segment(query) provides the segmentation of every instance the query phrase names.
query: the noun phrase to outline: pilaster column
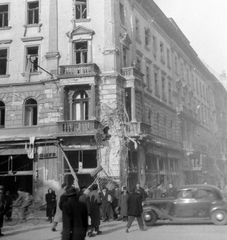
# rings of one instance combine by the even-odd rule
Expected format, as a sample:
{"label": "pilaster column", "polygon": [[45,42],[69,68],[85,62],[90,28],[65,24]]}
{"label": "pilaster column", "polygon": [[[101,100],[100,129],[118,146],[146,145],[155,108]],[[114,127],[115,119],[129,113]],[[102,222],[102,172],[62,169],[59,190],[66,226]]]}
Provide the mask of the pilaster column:
{"label": "pilaster column", "polygon": [[92,42],[90,41],[88,41],[88,63],[92,63],[93,59],[92,61]]}
{"label": "pilaster column", "polygon": [[95,101],[96,103],[95,98],[95,85],[93,84],[91,84],[91,93],[90,102],[90,106],[89,119],[96,119],[95,108]]}
{"label": "pilaster column", "polygon": [[130,121],[135,122],[136,122],[136,110],[135,95],[135,89],[133,86],[131,89],[131,114],[132,114],[131,118],[132,120]]}

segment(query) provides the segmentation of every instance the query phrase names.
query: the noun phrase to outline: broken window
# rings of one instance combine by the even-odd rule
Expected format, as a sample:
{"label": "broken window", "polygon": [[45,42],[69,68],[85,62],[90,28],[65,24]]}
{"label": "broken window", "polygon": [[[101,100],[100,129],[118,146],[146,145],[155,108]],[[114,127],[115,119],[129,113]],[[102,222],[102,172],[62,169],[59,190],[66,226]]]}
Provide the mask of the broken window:
{"label": "broken window", "polygon": [[39,1],[35,1],[33,2],[28,2],[28,6],[27,11],[28,11],[27,24],[38,24],[39,22]]}
{"label": "broken window", "polygon": [[76,19],[86,19],[87,17],[87,0],[76,0],[76,4],[75,13]]}
{"label": "broken window", "polygon": [[87,41],[84,41],[80,42],[76,42],[75,45],[75,50],[74,48],[75,54],[75,62],[76,64],[87,63],[88,51],[88,45]]}
{"label": "broken window", "polygon": [[37,104],[36,100],[32,99],[28,99],[25,103],[25,108],[24,121],[24,125],[27,126],[32,126],[37,125]]}
{"label": "broken window", "polygon": [[[96,154],[97,156],[96,150],[83,150],[79,151],[66,151],[66,155],[72,167],[76,172],[83,169],[93,169],[97,167],[97,163]],[[64,172],[70,172],[70,169],[66,160],[64,162]]]}

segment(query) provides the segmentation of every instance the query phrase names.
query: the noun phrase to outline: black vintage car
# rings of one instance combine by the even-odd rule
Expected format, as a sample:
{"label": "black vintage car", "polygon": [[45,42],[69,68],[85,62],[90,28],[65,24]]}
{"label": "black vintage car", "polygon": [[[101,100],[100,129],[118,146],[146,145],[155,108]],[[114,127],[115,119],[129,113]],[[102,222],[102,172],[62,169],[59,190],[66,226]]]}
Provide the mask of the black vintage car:
{"label": "black vintage car", "polygon": [[219,189],[214,186],[202,184],[194,185],[186,185],[179,188],[177,190],[175,193],[175,197],[169,198],[165,198],[153,199],[147,198],[143,203],[143,214],[142,216],[144,221],[147,226],[153,226],[157,220],[172,220],[180,222],[197,220],[201,219],[208,220],[210,219],[214,224],[219,225],[223,225],[227,224],[227,203],[223,197]]}

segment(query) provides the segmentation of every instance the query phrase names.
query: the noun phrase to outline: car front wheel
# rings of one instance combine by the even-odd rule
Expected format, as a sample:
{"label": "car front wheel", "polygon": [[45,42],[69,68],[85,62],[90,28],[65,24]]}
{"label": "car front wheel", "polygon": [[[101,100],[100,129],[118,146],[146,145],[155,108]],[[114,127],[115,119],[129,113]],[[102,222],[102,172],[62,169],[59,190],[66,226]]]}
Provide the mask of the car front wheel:
{"label": "car front wheel", "polygon": [[227,223],[227,215],[226,211],[222,210],[217,210],[213,212],[211,216],[211,219],[214,224],[219,225],[226,225]]}
{"label": "car front wheel", "polygon": [[147,211],[143,213],[143,219],[146,225],[146,226],[150,226],[154,225],[157,220],[157,215],[152,209],[151,211]]}

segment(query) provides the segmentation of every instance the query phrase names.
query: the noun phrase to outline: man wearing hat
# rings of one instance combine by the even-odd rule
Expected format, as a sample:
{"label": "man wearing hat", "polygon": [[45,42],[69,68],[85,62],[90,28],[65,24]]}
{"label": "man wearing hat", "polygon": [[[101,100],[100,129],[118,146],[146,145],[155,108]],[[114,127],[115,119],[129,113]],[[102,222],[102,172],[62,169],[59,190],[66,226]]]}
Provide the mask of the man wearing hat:
{"label": "man wearing hat", "polygon": [[3,226],[4,209],[5,205],[5,199],[4,192],[4,188],[1,184],[0,186],[0,237],[5,235],[3,233],[2,235],[1,229]]}
{"label": "man wearing hat", "polygon": [[84,240],[86,236],[86,234],[88,227],[88,214],[87,207],[85,203],[79,201],[79,189],[75,189],[74,187],[69,187],[71,188],[67,189],[65,194],[68,198],[67,202],[64,203],[62,207],[63,219],[63,223],[62,240],[69,240],[73,239],[80,240]]}

